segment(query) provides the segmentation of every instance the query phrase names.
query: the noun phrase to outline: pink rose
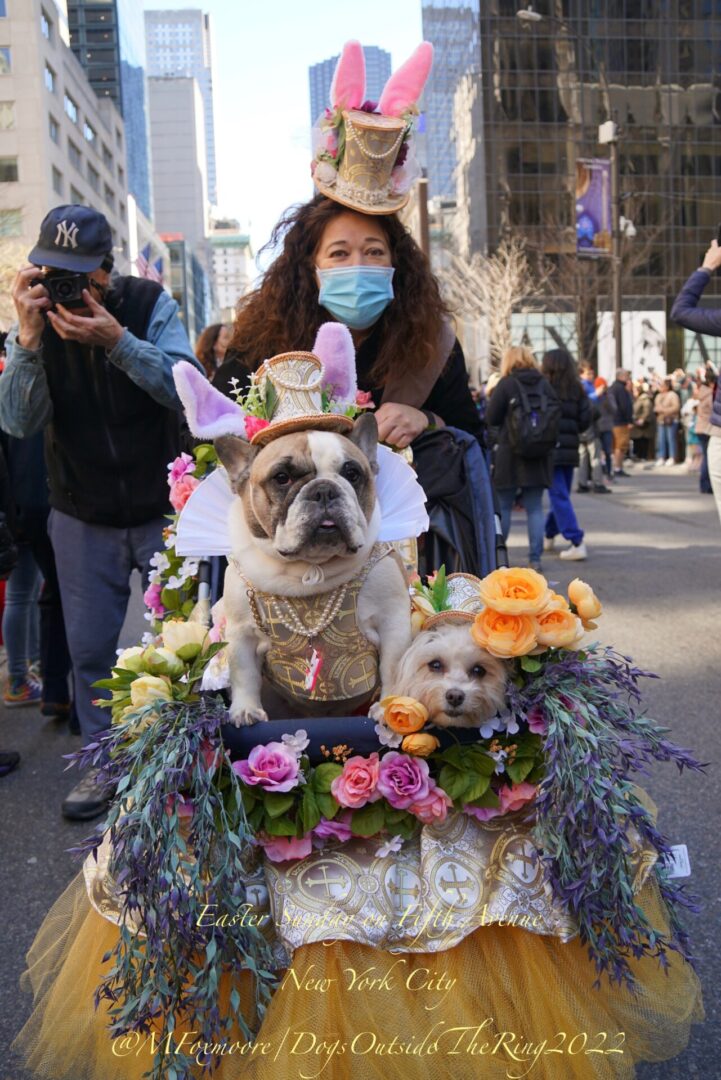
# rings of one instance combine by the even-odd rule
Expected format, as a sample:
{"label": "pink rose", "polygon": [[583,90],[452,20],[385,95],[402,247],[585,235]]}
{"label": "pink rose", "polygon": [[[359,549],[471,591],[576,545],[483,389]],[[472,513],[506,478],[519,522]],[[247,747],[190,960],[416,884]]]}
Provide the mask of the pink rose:
{"label": "pink rose", "polygon": [[502,786],[498,793],[503,813],[516,811],[535,799],[537,792],[536,785],[524,782],[510,786]]}
{"label": "pink rose", "polygon": [[395,751],[385,754],[381,762],[378,781],[378,790],[395,809],[407,809],[414,803],[422,802],[429,794],[430,786],[429,765],[423,758],[409,756]]}
{"label": "pink rose", "polygon": [[500,807],[495,808],[491,807],[487,808],[467,805],[463,807],[465,813],[480,821],[486,821],[497,816],[501,816],[504,812]]}
{"label": "pink rose", "polygon": [[188,819],[192,818],[194,811],[194,804],[192,799],[183,796],[167,795],[165,802],[165,811],[168,816],[172,816],[173,810],[176,810],[179,819]]}
{"label": "pink rose", "polygon": [[156,618],[160,618],[165,614],[166,610],[161,601],[162,584],[158,582],[150,585],[144,593],[143,599],[146,606]]}
{"label": "pink rose", "polygon": [[351,837],[350,813],[346,812],[340,814],[337,818],[330,820],[322,818],[313,830],[313,835],[320,839],[336,839],[343,843],[347,842]]}
{"label": "pink rose", "polygon": [[287,792],[297,786],[299,781],[299,764],[296,756],[284,743],[271,742],[266,745],[255,746],[246,760],[232,763],[232,768],[244,783],[253,786],[257,785],[268,791]]}
{"label": "pink rose", "polygon": [[246,436],[249,441],[258,432],[269,426],[269,421],[256,416],[245,416],[245,426]]}
{"label": "pink rose", "polygon": [[168,483],[171,487],[188,473],[193,472],[195,468],[195,462],[192,456],[186,453],[182,453],[174,461],[169,464]]}
{"label": "pink rose", "polygon": [[534,705],[528,711],[526,718],[529,726],[529,730],[533,733],[541,735],[545,735],[547,730],[547,724],[544,712],[540,705]]}
{"label": "pink rose", "polygon": [[449,809],[453,804],[451,798],[431,779],[428,793],[424,798],[412,803],[408,809],[416,817],[425,825],[429,825],[445,821]]}
{"label": "pink rose", "polygon": [[365,391],[357,390],[356,394],[355,405],[359,408],[375,409],[375,404],[373,400],[371,392]]}
{"label": "pink rose", "polygon": [[275,837],[260,841],[266,855],[272,862],[281,862],[294,859],[302,859],[308,856],[312,850],[312,844],[311,833],[301,838],[285,837]]}
{"label": "pink rose", "polygon": [[178,512],[182,510],[192,493],[198,486],[200,481],[196,478],[187,474],[172,485],[170,489],[170,502],[174,509]]}
{"label": "pink rose", "polygon": [[379,775],[380,761],[378,753],[373,752],[367,759],[360,756],[355,756],[348,759],[343,766],[343,772],[332,781],[331,792],[341,806],[357,809],[369,802],[375,802],[381,797],[377,789]]}

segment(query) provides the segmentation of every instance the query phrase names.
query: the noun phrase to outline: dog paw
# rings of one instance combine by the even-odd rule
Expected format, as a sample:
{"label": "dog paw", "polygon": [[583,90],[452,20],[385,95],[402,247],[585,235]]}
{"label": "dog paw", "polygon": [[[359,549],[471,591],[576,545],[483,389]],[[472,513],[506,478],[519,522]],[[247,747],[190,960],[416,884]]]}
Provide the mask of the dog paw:
{"label": "dog paw", "polygon": [[268,721],[268,714],[259,706],[248,706],[239,703],[238,705],[231,705],[229,712],[230,721],[237,727],[251,726],[257,723]]}

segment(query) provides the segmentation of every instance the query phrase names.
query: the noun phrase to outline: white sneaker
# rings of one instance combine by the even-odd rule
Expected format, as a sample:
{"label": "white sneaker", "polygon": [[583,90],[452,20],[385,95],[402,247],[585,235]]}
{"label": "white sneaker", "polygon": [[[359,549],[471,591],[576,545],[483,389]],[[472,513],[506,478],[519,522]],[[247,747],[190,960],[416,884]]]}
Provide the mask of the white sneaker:
{"label": "white sneaker", "polygon": [[665,465],[665,463],[664,459],[656,459],[655,463],[655,467],[661,467]]}
{"label": "white sneaker", "polygon": [[670,457],[666,460],[665,464],[667,467],[670,466],[674,466],[675,464],[675,459]]}
{"label": "white sneaker", "polygon": [[585,544],[583,541],[577,545],[572,545],[568,548],[561,551],[560,553],[560,558],[569,561],[582,561],[587,559],[588,555],[587,549]]}
{"label": "white sneaker", "polygon": [[552,552],[556,550],[555,543],[556,537],[544,537],[544,551],[548,552]]}

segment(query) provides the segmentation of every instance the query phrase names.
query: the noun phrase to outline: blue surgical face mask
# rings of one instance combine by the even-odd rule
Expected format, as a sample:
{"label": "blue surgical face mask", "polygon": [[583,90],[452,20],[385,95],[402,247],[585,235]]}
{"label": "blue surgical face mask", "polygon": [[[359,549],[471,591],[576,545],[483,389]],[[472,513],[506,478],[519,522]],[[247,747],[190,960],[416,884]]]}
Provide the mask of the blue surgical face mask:
{"label": "blue surgical face mask", "polygon": [[347,266],[316,270],[320,280],[319,302],[340,322],[352,329],[366,329],[377,321],[394,296],[392,282],[395,268],[379,266]]}

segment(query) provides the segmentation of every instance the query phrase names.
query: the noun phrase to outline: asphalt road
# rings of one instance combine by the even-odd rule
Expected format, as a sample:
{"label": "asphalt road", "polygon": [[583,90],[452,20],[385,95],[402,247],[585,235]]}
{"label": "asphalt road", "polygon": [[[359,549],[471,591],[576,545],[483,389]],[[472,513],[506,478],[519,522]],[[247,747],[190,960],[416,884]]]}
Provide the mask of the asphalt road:
{"label": "asphalt road", "polygon": [[[645,786],[660,808],[660,826],[673,842],[688,844],[692,870],[690,885],[703,902],[702,914],[690,920],[704,990],[707,1022],[695,1028],[688,1050],[673,1062],[639,1068],[640,1080],[685,1080],[689,1077],[721,1078],[721,973],[718,962],[721,919],[720,855],[721,805],[718,765],[721,755],[721,633],[721,529],[712,497],[697,494],[697,480],[680,468],[635,472],[618,486],[613,496],[579,495],[575,501],[590,552],[586,564],[569,564],[547,555],[543,570],[563,587],[576,575],[590,581],[605,606],[598,636],[633,656],[640,665],[663,676],[647,686],[648,711],[671,729],[671,737],[711,764],[706,777],[680,776],[673,766],[659,766]],[[6,1049],[28,1012],[29,1000],[17,990],[24,954],[47,910],[78,868],[66,850],[88,832],[88,825],[67,823],[59,813],[60,802],[73,782],[73,774],[64,775],[61,755],[79,747],[79,739],[68,734],[66,727],[43,719],[35,709],[7,710],[0,720],[0,747],[18,749],[24,757],[18,771],[0,780],[3,843],[0,864],[2,963],[0,970],[0,1080],[28,1080]],[[514,518],[510,547],[517,562],[526,561],[525,520],[521,514]],[[144,628],[136,590],[123,644],[135,643]]]}

